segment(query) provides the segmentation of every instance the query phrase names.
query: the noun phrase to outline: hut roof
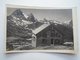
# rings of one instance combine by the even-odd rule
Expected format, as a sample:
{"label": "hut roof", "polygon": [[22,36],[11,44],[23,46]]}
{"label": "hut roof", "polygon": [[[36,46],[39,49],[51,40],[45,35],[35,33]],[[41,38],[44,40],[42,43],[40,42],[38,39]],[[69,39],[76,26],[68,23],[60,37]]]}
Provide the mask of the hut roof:
{"label": "hut roof", "polygon": [[44,29],[50,25],[51,24],[47,23],[42,25],[41,26],[34,30],[33,31],[34,34],[37,34]]}

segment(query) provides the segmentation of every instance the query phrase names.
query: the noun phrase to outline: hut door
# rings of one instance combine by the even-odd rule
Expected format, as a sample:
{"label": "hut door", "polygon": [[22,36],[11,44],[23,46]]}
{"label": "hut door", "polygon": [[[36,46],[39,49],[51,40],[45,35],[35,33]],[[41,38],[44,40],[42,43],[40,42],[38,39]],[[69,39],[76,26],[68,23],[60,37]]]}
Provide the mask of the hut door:
{"label": "hut door", "polygon": [[53,44],[53,39],[51,39],[51,44]]}

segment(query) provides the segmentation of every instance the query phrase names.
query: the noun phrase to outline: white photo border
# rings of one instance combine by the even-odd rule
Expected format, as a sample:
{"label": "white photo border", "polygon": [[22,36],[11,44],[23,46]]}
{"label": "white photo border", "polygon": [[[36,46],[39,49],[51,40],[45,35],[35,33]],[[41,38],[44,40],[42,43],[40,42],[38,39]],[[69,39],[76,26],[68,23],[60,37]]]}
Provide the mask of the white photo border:
{"label": "white photo border", "polygon": [[[75,7],[47,7],[33,6],[26,6],[18,5],[14,5],[6,4],[5,13],[5,35],[4,33],[5,37],[5,53],[9,53],[22,52],[48,52],[61,53],[66,53],[73,54],[77,54],[78,49],[77,46],[78,48],[77,41],[78,40],[77,33],[78,33],[77,30],[77,8]],[[22,50],[10,51],[6,51],[6,39],[7,31],[6,33],[7,27],[6,29],[7,22],[6,18],[7,14],[7,8],[19,8],[32,9],[72,9],[72,13],[73,27],[73,33],[74,37],[73,35],[74,39],[74,50]]]}

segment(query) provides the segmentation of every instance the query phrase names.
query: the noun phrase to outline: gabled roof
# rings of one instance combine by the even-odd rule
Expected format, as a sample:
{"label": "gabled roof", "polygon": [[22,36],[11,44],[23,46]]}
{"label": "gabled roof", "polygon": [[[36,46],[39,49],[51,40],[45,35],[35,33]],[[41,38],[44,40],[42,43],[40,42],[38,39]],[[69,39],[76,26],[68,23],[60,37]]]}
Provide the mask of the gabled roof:
{"label": "gabled roof", "polygon": [[33,31],[34,34],[38,34],[39,32],[43,30],[51,24],[48,23],[46,23],[42,25],[41,26],[34,30]]}

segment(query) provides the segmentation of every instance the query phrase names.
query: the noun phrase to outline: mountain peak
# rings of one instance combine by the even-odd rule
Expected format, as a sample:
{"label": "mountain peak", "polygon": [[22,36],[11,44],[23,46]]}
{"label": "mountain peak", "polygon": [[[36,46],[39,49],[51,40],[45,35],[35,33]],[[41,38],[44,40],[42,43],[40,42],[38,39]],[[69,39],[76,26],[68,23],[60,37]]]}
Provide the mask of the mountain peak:
{"label": "mountain peak", "polygon": [[21,10],[22,9],[18,9],[14,11],[11,15],[15,17],[20,19],[21,20],[26,20],[26,18]]}
{"label": "mountain peak", "polygon": [[34,16],[31,12],[28,16],[27,20],[33,22],[35,22],[36,21]]}
{"label": "mountain peak", "polygon": [[22,11],[19,9],[15,10],[12,14],[13,15],[22,15]]}

